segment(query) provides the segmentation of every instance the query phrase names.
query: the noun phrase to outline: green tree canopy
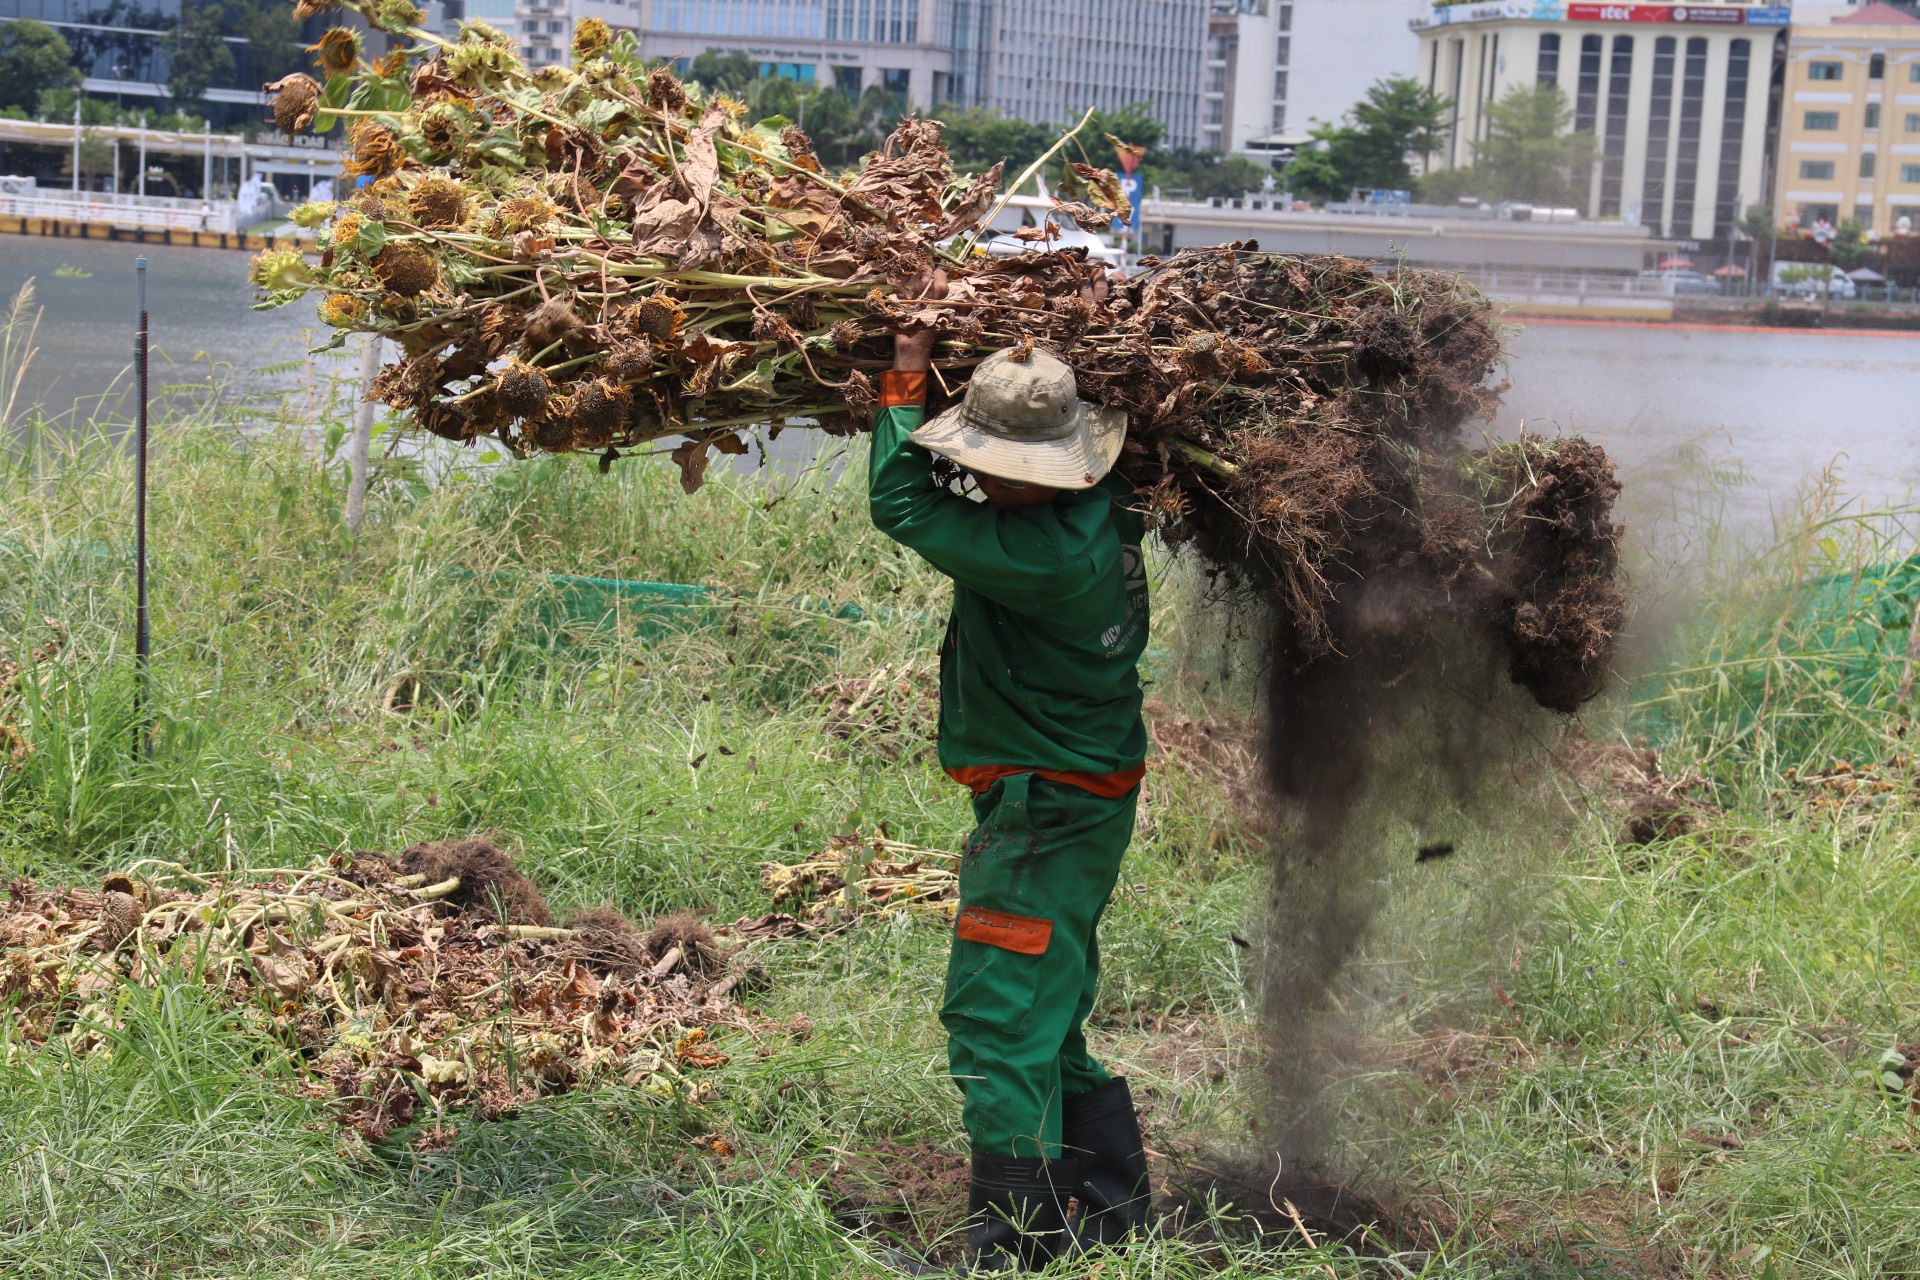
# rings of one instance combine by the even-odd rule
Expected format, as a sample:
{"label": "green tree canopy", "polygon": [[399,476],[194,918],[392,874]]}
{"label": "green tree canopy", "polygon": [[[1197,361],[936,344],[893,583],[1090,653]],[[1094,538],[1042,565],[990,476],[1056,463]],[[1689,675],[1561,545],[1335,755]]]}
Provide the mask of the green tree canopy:
{"label": "green tree canopy", "polygon": [[1443,136],[1449,103],[1410,77],[1389,77],[1373,83],[1364,97],[1336,124],[1319,123],[1310,131],[1315,145],[1301,153],[1287,173],[1294,189],[1325,200],[1344,199],[1356,188],[1410,189],[1413,184],[1413,158],[1434,151]]}
{"label": "green tree canopy", "polygon": [[76,86],[82,78],[73,61],[71,48],[58,31],[40,21],[21,19],[0,24],[0,108],[31,110],[37,107],[43,92]]}
{"label": "green tree canopy", "polygon": [[1595,140],[1591,132],[1573,132],[1573,107],[1558,86],[1516,85],[1487,109],[1487,138],[1473,144],[1473,162],[1470,166],[1433,173],[1421,184],[1424,195],[1441,203],[1466,195],[1491,202],[1516,201],[1545,206],[1585,208]]}

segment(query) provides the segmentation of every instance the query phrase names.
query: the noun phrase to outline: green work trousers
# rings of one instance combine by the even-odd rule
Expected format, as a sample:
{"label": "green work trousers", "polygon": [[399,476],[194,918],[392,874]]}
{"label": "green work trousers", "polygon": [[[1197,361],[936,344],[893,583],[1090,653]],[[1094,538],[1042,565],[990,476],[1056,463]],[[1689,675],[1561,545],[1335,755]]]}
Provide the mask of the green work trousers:
{"label": "green work trousers", "polygon": [[1061,1152],[1061,1098],[1090,1091],[1111,1077],[1088,1053],[1082,1026],[1093,1006],[1099,963],[1095,930],[1111,896],[1134,825],[1139,788],[1113,799],[1023,772],[1002,778],[973,800],[977,826],[967,842],[960,868],[960,907],[940,1018],[949,1034],[949,1067],[964,1097],[963,1122],[976,1154],[1054,1158]]}

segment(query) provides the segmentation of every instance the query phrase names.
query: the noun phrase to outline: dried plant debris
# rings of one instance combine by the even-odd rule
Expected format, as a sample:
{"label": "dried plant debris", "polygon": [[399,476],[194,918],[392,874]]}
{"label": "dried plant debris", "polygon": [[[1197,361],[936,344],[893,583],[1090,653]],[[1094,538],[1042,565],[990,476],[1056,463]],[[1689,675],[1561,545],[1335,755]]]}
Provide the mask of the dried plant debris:
{"label": "dried plant debris", "polygon": [[[287,248],[261,255],[253,276],[271,306],[317,291],[329,325],[391,336],[403,357],[381,375],[375,393],[430,432],[467,443],[490,437],[516,456],[580,450],[602,458],[669,436],[688,492],[699,487],[714,453],[744,452],[743,433],[806,425],[841,434],[865,429],[894,333],[917,324],[936,330],[934,409],[962,393],[969,370],[991,350],[1049,348],[1075,367],[1083,394],[1131,415],[1121,471],[1160,530],[1266,594],[1294,623],[1308,661],[1339,654],[1347,640],[1330,617],[1341,589],[1382,572],[1421,572],[1433,626],[1466,617],[1508,645],[1512,675],[1548,707],[1568,712],[1604,687],[1623,608],[1615,588],[1612,464],[1595,445],[1530,439],[1477,456],[1462,443],[1462,427],[1498,406],[1502,331],[1486,299],[1453,276],[1340,258],[1263,254],[1250,242],[1144,260],[1124,279],[1038,233],[1034,253],[990,258],[972,244],[1001,187],[1002,173],[955,174],[937,122],[910,117],[854,172],[827,173],[806,136],[784,120],[746,121],[742,103],[704,93],[641,61],[631,34],[577,40],[572,67],[527,68],[501,33],[469,21],[453,41],[414,27],[386,0],[347,0],[344,6],[412,43],[370,66],[341,37],[317,46],[328,78],[317,98],[307,77],[279,82],[282,127],[348,128],[348,176],[368,179],[347,201],[304,207],[295,219],[319,227],[318,262]],[[1087,194],[1062,215],[1093,226],[1124,205],[1110,172],[1076,164],[1072,181]],[[924,297],[936,270],[949,279],[943,299]]]}
{"label": "dried plant debris", "polygon": [[864,836],[857,834],[831,837],[825,850],[793,864],[767,863],[762,865],[762,884],[775,910],[763,916],[743,918],[727,928],[730,937],[753,938],[836,932],[862,921],[903,914],[940,923],[950,923],[958,911],[958,854],[910,846],[880,834]]}
{"label": "dried plant debris", "polygon": [[608,908],[595,909],[557,927],[548,904],[507,855],[486,840],[416,846],[394,860],[373,852],[340,855],[310,867],[203,875],[150,859],[106,880],[98,890],[44,889],[18,880],[0,907],[0,1011],[19,1045],[60,1041],[80,1054],[112,1054],[120,988],[184,980],[202,984],[245,1025],[280,1038],[300,1064],[309,1094],[332,1099],[341,1119],[375,1143],[414,1120],[459,1107],[484,1120],[530,1098],[602,1081],[620,1081],[666,1096],[699,1100],[715,1090],[699,1073],[726,1064],[733,1034],[758,1034],[772,1026],[736,1002],[766,978],[763,969],[738,947],[723,946],[689,920],[667,921],[645,933]]}

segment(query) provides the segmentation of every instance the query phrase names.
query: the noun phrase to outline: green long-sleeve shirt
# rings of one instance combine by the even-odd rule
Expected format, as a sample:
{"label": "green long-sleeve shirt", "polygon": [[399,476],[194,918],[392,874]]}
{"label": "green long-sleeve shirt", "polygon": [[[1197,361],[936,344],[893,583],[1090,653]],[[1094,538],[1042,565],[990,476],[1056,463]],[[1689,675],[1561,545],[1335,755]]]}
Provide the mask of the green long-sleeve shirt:
{"label": "green long-sleeve shirt", "polygon": [[876,526],[954,580],[954,604],[942,648],[938,756],[943,769],[974,785],[1007,767],[1094,776],[1137,774],[1147,748],[1137,665],[1148,635],[1148,599],[1140,517],[1128,508],[1131,490],[1113,478],[1092,490],[1063,492],[1054,502],[1005,512],[946,491],[931,477],[932,456],[907,438],[923,421],[924,409],[888,394],[874,422],[870,462],[870,512]]}

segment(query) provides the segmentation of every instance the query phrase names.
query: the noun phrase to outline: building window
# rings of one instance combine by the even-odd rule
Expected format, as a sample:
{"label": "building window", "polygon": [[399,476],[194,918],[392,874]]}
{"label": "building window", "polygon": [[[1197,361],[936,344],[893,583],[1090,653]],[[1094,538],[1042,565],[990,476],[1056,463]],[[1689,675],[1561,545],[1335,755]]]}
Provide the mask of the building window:
{"label": "building window", "polygon": [[1859,175],[1862,180],[1871,180],[1876,176],[1877,162],[1877,153],[1869,151],[1862,154],[1860,158]]}
{"label": "building window", "polygon": [[1287,109],[1286,104],[1276,103],[1273,108],[1271,116],[1271,132],[1280,133],[1284,131],[1286,127]]}
{"label": "building window", "polygon": [[1904,230],[1910,231],[1915,227],[1920,225],[1920,206],[1904,206],[1896,205],[1891,207],[1890,214],[1897,229],[1903,229],[1898,225],[1903,222],[1907,224]]}
{"label": "building window", "polygon": [[1836,172],[1836,163],[1832,161],[1801,160],[1799,173],[1800,179],[1821,181],[1834,179]]}
{"label": "building window", "polygon": [[1648,130],[1647,156],[1643,184],[1643,222],[1658,235],[1663,231],[1662,219],[1665,205],[1672,110],[1672,96],[1677,44],[1676,37],[1658,37],[1655,44]]}
{"label": "building window", "polygon": [[880,83],[882,88],[904,106],[907,99],[910,83],[910,71],[906,69],[889,69],[880,70]]}
{"label": "building window", "polygon": [[1289,82],[1289,72],[1285,70],[1280,70],[1275,72],[1274,91],[1273,95],[1275,99],[1282,100],[1288,98]]}
{"label": "building window", "polygon": [[1920,61],[1909,66],[1909,74],[1908,78],[1911,83],[1920,83]]}
{"label": "building window", "polygon": [[1802,124],[1807,131],[1837,131],[1839,127],[1839,113],[1835,111],[1807,111]]}
{"label": "building window", "polygon": [[1290,65],[1290,37],[1282,36],[1276,40],[1276,65],[1284,67]]}
{"label": "building window", "polygon": [[548,34],[560,34],[564,29],[565,24],[561,21],[555,20],[551,20],[547,22],[547,30]]}
{"label": "building window", "polygon": [[1880,125],[1881,103],[1869,103],[1865,105],[1864,126],[1869,131],[1878,129]]}
{"label": "building window", "polygon": [[1905,118],[1905,131],[1909,133],[1920,133],[1920,113],[1909,112]]}
{"label": "building window", "polygon": [[1869,80],[1874,81],[1884,80],[1885,76],[1886,54],[1877,52],[1870,55],[1869,68]]}
{"label": "building window", "polygon": [[1815,81],[1838,81],[1842,79],[1843,63],[1831,61],[1815,61],[1808,64],[1808,79]]}
{"label": "building window", "polygon": [[1866,230],[1872,230],[1874,225],[1874,204],[1870,203],[1856,203],[1853,215],[1853,220]]}
{"label": "building window", "polygon": [[1903,184],[1920,184],[1920,164],[1909,163],[1901,165],[1900,180]]}
{"label": "building window", "polygon": [[1693,37],[1688,39],[1685,52],[1682,95],[1676,149],[1672,235],[1690,237],[1693,233],[1699,172],[1699,158],[1704,110],[1704,92],[1707,64],[1707,42],[1705,38]]}
{"label": "building window", "polygon": [[841,94],[851,99],[858,99],[862,91],[862,68],[858,66],[837,65],[832,68],[835,87]]}
{"label": "building window", "polygon": [[1799,214],[1802,228],[1809,228],[1821,221],[1832,225],[1838,222],[1838,205],[1811,204],[1800,206]]}
{"label": "building window", "polygon": [[1604,38],[1596,35],[1582,36],[1576,103],[1575,132],[1593,132],[1597,123],[1600,79]]}
{"label": "building window", "polygon": [[1224,119],[1224,106],[1222,100],[1218,98],[1212,98],[1205,101],[1203,123],[1215,125],[1222,124]]}
{"label": "building window", "polygon": [[1206,91],[1210,93],[1223,93],[1226,86],[1226,68],[1222,66],[1213,66],[1208,69],[1206,80]]}
{"label": "building window", "polygon": [[1598,209],[1600,218],[1619,216],[1621,209],[1630,92],[1634,51],[1634,36],[1614,36],[1610,62],[1605,133],[1602,155],[1601,191]]}
{"label": "building window", "polygon": [[1277,26],[1280,32],[1290,32],[1293,8],[1291,4],[1283,4],[1279,5]]}
{"label": "building window", "polygon": [[1561,39],[1558,33],[1547,33],[1540,37],[1536,71],[1536,83],[1542,87],[1557,84],[1559,70]]}

